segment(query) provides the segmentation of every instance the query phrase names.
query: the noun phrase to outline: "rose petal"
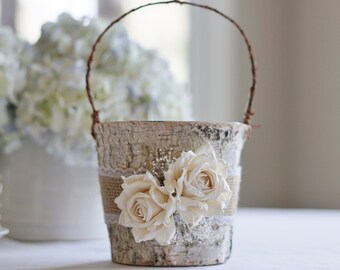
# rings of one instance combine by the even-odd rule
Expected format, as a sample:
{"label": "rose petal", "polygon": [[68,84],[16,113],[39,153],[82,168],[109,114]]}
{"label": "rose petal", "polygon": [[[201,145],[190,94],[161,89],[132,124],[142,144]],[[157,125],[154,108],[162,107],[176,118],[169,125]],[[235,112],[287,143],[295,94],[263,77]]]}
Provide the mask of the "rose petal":
{"label": "rose petal", "polygon": [[143,200],[147,212],[146,217],[146,222],[148,222],[150,221],[161,212],[162,212],[163,209],[152,200],[152,198],[148,198]]}
{"label": "rose petal", "polygon": [[122,211],[119,217],[119,222],[118,220],[119,224],[120,224],[126,227],[131,227],[133,226],[133,222],[131,222],[131,220],[125,211]]}
{"label": "rose petal", "polygon": [[159,212],[156,216],[154,216],[152,221],[150,225],[147,229],[149,230],[147,231],[153,231],[160,225],[167,223],[167,222],[165,221],[169,219],[166,216],[166,212],[164,211]]}
{"label": "rose petal", "polygon": [[149,190],[151,185],[151,183],[150,182],[142,181],[137,181],[139,182],[134,182],[130,184],[123,183],[122,186],[123,189],[125,194],[130,197],[131,196],[138,192],[145,192]]}
{"label": "rose petal", "polygon": [[190,224],[197,225],[199,221],[203,218],[206,213],[208,209],[208,205],[204,202],[200,202],[196,200],[184,197],[180,197],[177,203],[177,210],[181,217],[184,221]]}
{"label": "rose petal", "polygon": [[151,182],[152,184],[156,186],[160,186],[160,184],[159,180],[155,177],[149,172],[147,171],[143,179],[143,180],[147,182]]}
{"label": "rose petal", "polygon": [[151,232],[147,231],[147,229],[143,228],[139,228],[133,227],[132,230],[131,229],[133,235],[136,242],[137,243],[141,243],[139,242],[151,240],[156,236],[154,235],[158,233],[153,231]]}
{"label": "rose petal", "polygon": [[179,214],[183,221],[194,226],[196,226],[205,215],[204,212],[201,211],[201,209],[194,207],[190,207],[189,206],[188,211],[178,211]]}
{"label": "rose petal", "polygon": [[[176,204],[177,202],[175,198],[171,196],[169,196],[169,199],[166,207],[166,211],[167,215],[166,216],[168,220],[176,211],[177,211]],[[166,220],[167,223],[169,221],[167,220]]]}
{"label": "rose petal", "polygon": [[[129,218],[129,223],[133,224],[134,225],[130,227],[142,228],[145,228],[149,226],[154,215],[158,214],[161,210],[159,206],[152,202],[152,200],[148,194],[144,193],[136,193],[126,201],[126,208],[123,213],[126,213],[126,217]],[[135,202],[138,198],[139,203],[145,204],[144,205],[147,210],[146,217],[146,221],[141,220],[133,211]]]}
{"label": "rose petal", "polygon": [[124,210],[126,210],[126,206],[128,198],[129,198],[126,194],[125,192],[121,192],[121,194],[117,197],[116,197],[114,201],[117,205],[119,209]]}
{"label": "rose petal", "polygon": [[183,193],[184,185],[185,180],[186,182],[187,176],[187,169],[185,168],[182,169],[182,173],[180,177],[181,178],[175,179],[173,180],[177,182],[176,189],[177,195],[179,196]]}
{"label": "rose petal", "polygon": [[127,177],[123,179],[124,184],[129,185],[140,181],[145,178],[143,177],[146,175],[142,174],[138,174],[136,175],[132,175]]}
{"label": "rose petal", "polygon": [[165,209],[168,202],[169,197],[169,193],[168,193],[166,188],[164,187],[155,186],[151,186],[149,193],[151,197],[154,201],[156,203],[161,207],[164,209]]}
{"label": "rose petal", "polygon": [[211,200],[207,202],[208,206],[207,216],[212,216],[219,215],[224,213],[228,207],[232,193],[233,192],[222,192],[216,200]]}
{"label": "rose petal", "polygon": [[177,189],[177,179],[174,172],[169,170],[168,171],[164,173],[165,180],[164,181],[164,185],[168,193],[171,194],[175,192],[175,189]]}
{"label": "rose petal", "polygon": [[[174,234],[173,230],[174,228],[172,226],[171,221],[167,223],[159,222],[164,218],[164,214],[163,212],[159,214],[157,218],[155,218],[156,222],[148,227],[146,228],[133,228],[132,231],[134,237],[137,243],[143,241],[151,240],[157,237],[161,237],[159,238],[162,239],[161,233],[162,235],[163,233],[165,238],[175,235]],[[171,239],[166,239],[168,241]],[[164,230],[162,229],[165,228]]]}
{"label": "rose petal", "polygon": [[155,235],[155,240],[161,245],[166,245],[170,244],[171,239],[173,238],[176,232],[176,228],[173,216],[172,216],[169,222],[169,223],[163,225],[159,231],[158,230],[156,237]]}

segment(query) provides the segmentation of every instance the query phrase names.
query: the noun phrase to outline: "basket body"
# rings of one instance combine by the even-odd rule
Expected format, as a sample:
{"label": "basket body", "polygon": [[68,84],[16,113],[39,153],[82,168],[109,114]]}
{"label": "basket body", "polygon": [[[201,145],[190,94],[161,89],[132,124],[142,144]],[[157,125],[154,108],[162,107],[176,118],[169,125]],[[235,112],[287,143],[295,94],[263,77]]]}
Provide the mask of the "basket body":
{"label": "basket body", "polygon": [[[217,124],[202,122],[158,122],[128,121],[96,124],[95,130],[96,134],[99,168],[99,177],[106,221],[109,233],[113,262],[132,265],[175,266],[209,265],[223,263],[229,258],[231,253],[232,231],[231,217],[237,208],[238,196],[241,178],[240,158],[243,145],[250,130],[250,126],[240,123],[225,123]],[[225,216],[204,217],[197,226],[191,227],[182,221],[179,215],[175,215],[176,234],[169,245],[162,246],[153,240],[136,243],[130,229],[118,224],[120,210],[113,200],[121,193],[122,177],[143,173],[147,171],[153,172],[161,182],[165,179],[163,173],[167,166],[166,160],[171,160],[180,156],[183,151],[195,150],[208,141],[214,149],[217,156],[227,162],[229,170],[227,181],[232,192],[232,196]]]}

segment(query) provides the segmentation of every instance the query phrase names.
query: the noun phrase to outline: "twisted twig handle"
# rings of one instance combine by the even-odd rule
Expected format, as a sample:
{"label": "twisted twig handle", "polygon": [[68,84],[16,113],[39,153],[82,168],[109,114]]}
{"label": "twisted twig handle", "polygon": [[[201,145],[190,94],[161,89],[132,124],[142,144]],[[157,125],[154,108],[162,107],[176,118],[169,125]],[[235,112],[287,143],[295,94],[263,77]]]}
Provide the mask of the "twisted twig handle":
{"label": "twisted twig handle", "polygon": [[223,17],[229,21],[238,29],[244,40],[246,44],[251,64],[252,82],[245,111],[244,113],[243,122],[244,123],[249,125],[252,117],[254,114],[252,111],[252,104],[254,96],[255,91],[256,79],[256,68],[251,46],[247,37],[244,31],[236,21],[218,10],[214,8],[204,5],[196,4],[194,3],[175,0],[170,1],[164,1],[145,4],[135,8],[125,13],[119,17],[115,20],[111,22],[99,36],[95,42],[92,48],[91,53],[89,57],[87,62],[86,83],[86,89],[88,97],[92,110],[92,136],[95,137],[94,127],[96,123],[100,123],[99,112],[96,108],[94,103],[94,99],[91,92],[90,82],[90,78],[91,66],[98,43],[99,44],[103,37],[110,28],[128,15],[140,9],[150,6],[165,4],[170,4],[174,3],[182,5],[188,5],[205,9],[209,10]]}

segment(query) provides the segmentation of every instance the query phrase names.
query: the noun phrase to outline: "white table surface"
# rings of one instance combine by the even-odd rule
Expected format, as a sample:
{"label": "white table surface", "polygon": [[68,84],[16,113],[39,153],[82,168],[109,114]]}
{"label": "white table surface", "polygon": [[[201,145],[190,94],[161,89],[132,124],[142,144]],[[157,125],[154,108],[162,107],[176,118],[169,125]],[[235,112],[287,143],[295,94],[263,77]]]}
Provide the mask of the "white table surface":
{"label": "white table surface", "polygon": [[[283,269],[287,270],[300,269],[312,270],[317,269],[340,270],[340,211],[320,210],[289,210],[267,209],[241,209],[235,217],[234,228],[233,251],[231,259],[225,264],[217,266],[207,267],[179,268],[175,269],[213,269],[248,270]],[[109,245],[106,239],[92,241],[60,242],[19,242],[4,237],[0,242],[0,269],[98,269],[130,269],[136,267],[118,265],[111,263]],[[153,269],[170,269],[168,268],[153,268],[143,267],[142,270]]]}

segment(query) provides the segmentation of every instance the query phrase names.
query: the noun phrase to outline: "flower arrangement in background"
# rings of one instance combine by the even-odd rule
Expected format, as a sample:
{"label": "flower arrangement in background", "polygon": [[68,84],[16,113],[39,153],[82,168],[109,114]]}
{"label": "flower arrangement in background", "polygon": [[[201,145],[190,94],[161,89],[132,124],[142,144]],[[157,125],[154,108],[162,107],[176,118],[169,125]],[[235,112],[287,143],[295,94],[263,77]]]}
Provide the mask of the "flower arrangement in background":
{"label": "flower arrangement in background", "polygon": [[34,48],[29,44],[17,38],[12,29],[5,27],[1,27],[0,30],[0,150],[6,153],[10,153],[20,146],[20,134],[15,124],[15,107],[17,104],[19,97],[27,82],[27,71],[28,67],[32,62],[34,54]]}
{"label": "flower arrangement in background", "polygon": [[[20,84],[20,88],[8,91],[6,100],[11,101],[13,111],[14,121],[21,133],[32,138],[36,142],[44,146],[49,153],[62,158],[69,164],[82,165],[96,164],[96,157],[93,140],[90,134],[91,119],[89,106],[85,90],[85,81],[86,63],[92,45],[105,26],[97,19],[84,18],[78,21],[67,14],[61,14],[56,23],[48,23],[43,26],[41,37],[34,46],[35,56],[30,62],[29,69],[25,70],[23,80],[15,79]],[[94,62],[91,83],[97,105],[101,112],[101,121],[142,120],[181,120],[190,118],[190,98],[183,86],[175,83],[168,66],[166,62],[154,51],[144,49],[130,39],[123,27],[119,26],[113,29],[103,40],[102,44],[98,48]],[[0,138],[0,144],[10,133],[7,129],[2,129],[0,123],[0,129],[5,136]],[[20,90],[20,95],[13,98],[11,93]],[[9,72],[10,68],[5,66],[0,73]],[[15,50],[12,57],[19,57],[19,51]],[[17,66],[22,67],[21,61]],[[21,74],[18,70],[17,77]],[[4,84],[2,79],[0,84]]]}

